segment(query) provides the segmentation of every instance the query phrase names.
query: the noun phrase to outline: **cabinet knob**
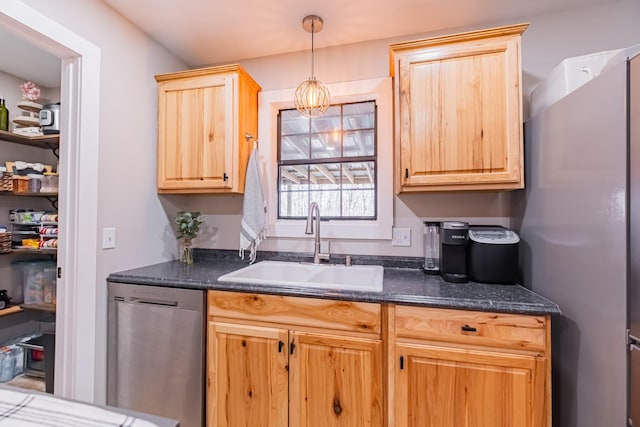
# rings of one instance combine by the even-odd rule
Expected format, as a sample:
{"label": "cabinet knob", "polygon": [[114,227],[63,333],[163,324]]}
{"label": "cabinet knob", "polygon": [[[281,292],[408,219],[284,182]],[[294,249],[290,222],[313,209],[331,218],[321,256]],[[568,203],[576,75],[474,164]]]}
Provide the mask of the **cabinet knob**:
{"label": "cabinet knob", "polygon": [[461,327],[462,331],[469,332],[477,332],[477,329],[474,327],[470,326],[466,324]]}

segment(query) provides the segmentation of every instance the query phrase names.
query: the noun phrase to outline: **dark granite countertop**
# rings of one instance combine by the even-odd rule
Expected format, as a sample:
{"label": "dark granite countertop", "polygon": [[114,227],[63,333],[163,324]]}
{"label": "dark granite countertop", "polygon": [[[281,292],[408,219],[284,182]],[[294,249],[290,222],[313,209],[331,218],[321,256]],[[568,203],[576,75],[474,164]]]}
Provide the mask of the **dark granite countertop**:
{"label": "dark granite countertop", "polygon": [[[133,284],[209,290],[221,290],[368,302],[401,304],[434,307],[527,314],[561,314],[557,304],[519,285],[499,285],[470,282],[462,284],[447,283],[439,276],[425,274],[421,268],[422,258],[377,257],[369,256],[351,256],[353,264],[376,264],[385,266],[383,292],[370,292],[302,287],[292,287],[217,282],[219,276],[249,265],[248,261],[239,259],[237,251],[217,250],[196,250],[194,263],[188,266],[176,260],[110,274],[107,281]],[[310,257],[306,254],[259,252],[257,262],[265,259],[310,262]],[[331,263],[344,263],[344,256],[332,255]]]}

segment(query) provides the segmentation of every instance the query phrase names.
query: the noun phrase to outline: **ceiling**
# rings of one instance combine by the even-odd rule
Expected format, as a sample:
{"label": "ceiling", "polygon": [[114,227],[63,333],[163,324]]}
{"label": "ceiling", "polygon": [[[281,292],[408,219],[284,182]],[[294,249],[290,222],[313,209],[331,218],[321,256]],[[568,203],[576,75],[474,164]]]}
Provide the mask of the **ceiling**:
{"label": "ceiling", "polygon": [[[235,0],[223,2],[212,0],[102,0],[152,37],[191,67],[197,67],[310,49],[310,36],[302,27],[302,18],[309,14],[316,14],[324,18],[324,30],[315,35],[315,46],[319,48],[363,41],[436,31],[506,21],[518,23],[521,18],[616,0],[362,0],[269,0]],[[26,42],[21,38],[0,28],[0,70],[31,80],[45,87],[58,87],[60,80],[60,60]]]}
{"label": "ceiling", "polygon": [[302,17],[311,14],[322,16],[325,28],[314,37],[317,48],[419,33],[512,20],[517,24],[519,18],[556,11],[569,9],[613,0],[349,0],[238,0],[226,1],[204,0],[103,0],[192,67],[196,67],[310,49],[311,36],[302,29]]}

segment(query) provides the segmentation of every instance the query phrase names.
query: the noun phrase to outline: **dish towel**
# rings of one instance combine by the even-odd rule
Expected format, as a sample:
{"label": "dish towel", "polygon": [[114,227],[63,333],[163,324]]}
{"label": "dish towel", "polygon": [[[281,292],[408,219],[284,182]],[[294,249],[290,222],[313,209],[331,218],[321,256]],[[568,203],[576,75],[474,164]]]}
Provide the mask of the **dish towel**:
{"label": "dish towel", "polygon": [[157,424],[143,420],[137,417],[123,414],[86,404],[54,397],[37,394],[17,392],[8,390],[0,389],[0,426],[15,427],[106,427],[110,426],[117,427],[157,427]]}
{"label": "dish towel", "polygon": [[240,247],[239,256],[244,259],[244,250],[250,250],[249,260],[251,265],[256,259],[257,247],[266,238],[266,204],[263,191],[257,143],[256,141],[248,162],[246,176],[240,237]]}

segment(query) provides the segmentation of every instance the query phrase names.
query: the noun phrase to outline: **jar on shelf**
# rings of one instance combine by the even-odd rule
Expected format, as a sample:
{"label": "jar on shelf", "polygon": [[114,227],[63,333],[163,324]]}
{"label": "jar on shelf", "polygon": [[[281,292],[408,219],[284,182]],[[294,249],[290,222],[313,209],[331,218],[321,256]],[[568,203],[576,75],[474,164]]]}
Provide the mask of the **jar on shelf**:
{"label": "jar on shelf", "polygon": [[42,178],[42,185],[39,192],[50,193],[54,193],[58,192],[59,186],[59,177],[58,173],[45,172]]}
{"label": "jar on shelf", "polygon": [[42,181],[43,175],[35,174],[31,174],[27,175],[28,179],[28,192],[32,193],[36,193],[41,191]]}

